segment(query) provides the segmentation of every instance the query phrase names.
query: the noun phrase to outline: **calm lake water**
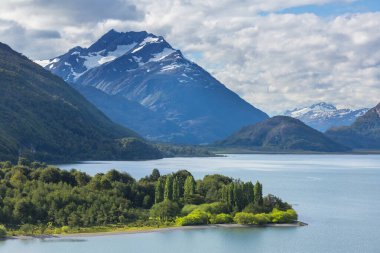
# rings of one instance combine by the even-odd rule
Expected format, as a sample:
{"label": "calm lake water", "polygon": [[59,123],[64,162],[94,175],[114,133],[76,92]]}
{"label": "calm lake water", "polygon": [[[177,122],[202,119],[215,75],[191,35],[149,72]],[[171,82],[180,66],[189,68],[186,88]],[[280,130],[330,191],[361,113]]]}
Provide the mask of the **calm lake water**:
{"label": "calm lake water", "polygon": [[355,252],[380,252],[380,155],[228,155],[228,157],[210,158],[177,158],[138,162],[92,162],[59,166],[65,169],[76,168],[93,175],[114,168],[128,172],[134,177],[139,178],[149,174],[153,168],[158,168],[163,174],[182,169],[190,170],[197,179],[207,174],[218,173],[245,180],[262,181],[265,193],[272,193],[291,203],[297,211],[301,220],[310,226],[294,228],[215,228],[195,230],[171,231],[136,234],[105,236],[96,236],[81,238],[17,240],[0,241],[0,252],[13,253],[82,253],[86,252],[97,253],[136,252],[140,253],[157,252],[175,253],[180,252],[205,252],[209,253],[238,252],[292,253]]}

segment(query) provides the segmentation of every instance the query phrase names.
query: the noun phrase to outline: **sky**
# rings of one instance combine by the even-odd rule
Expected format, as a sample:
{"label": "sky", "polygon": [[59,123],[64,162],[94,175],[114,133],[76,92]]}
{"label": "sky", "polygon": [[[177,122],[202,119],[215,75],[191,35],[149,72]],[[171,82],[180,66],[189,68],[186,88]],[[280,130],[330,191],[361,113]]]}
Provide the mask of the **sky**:
{"label": "sky", "polygon": [[71,48],[77,46],[88,47],[111,28],[120,31],[146,31],[163,36],[175,48],[181,50],[186,57],[203,67],[229,88],[255,106],[272,115],[281,113],[288,109],[305,106],[320,102],[330,102],[341,108],[345,107],[354,108],[372,107],[380,102],[380,0],[212,0],[106,0],[0,0],[0,40],[33,60],[49,59],[65,53]]}

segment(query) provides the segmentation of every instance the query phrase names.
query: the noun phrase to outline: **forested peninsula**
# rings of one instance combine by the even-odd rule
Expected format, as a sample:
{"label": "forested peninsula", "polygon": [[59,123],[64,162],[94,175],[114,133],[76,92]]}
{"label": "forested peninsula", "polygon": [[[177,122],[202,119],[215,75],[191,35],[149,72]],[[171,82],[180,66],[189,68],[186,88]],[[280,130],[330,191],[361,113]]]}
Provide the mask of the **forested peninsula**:
{"label": "forested peninsula", "polygon": [[195,180],[192,174],[186,170],[182,170],[162,176],[157,169],[153,169],[151,174],[138,180],[131,177],[128,173],[114,170],[92,176],[74,169],[69,171],[49,166],[43,163],[31,162],[21,158],[17,165],[7,162],[0,162],[0,225],[0,237],[16,235],[40,235],[70,233],[80,233],[118,231],[127,231],[131,229],[146,229],[195,225],[220,224],[244,224],[259,225],[296,222],[297,214],[288,203],[273,195],[263,196],[263,185],[259,182],[245,182],[218,174],[212,175],[206,175],[203,179]]}

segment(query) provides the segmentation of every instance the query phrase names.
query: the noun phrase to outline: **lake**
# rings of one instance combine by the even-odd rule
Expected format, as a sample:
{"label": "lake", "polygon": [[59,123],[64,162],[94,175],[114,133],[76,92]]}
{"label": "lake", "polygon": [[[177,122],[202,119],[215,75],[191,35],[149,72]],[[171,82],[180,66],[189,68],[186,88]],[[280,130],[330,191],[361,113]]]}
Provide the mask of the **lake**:
{"label": "lake", "polygon": [[92,175],[114,168],[127,172],[137,178],[150,174],[153,168],[158,168],[163,175],[181,169],[188,169],[198,179],[207,174],[218,173],[245,180],[262,181],[265,193],[272,193],[291,203],[298,213],[300,220],[306,222],[310,226],[291,228],[215,228],[195,230],[184,230],[105,236],[95,236],[79,238],[16,240],[0,241],[0,252],[13,253],[77,253],[89,252],[94,253],[139,252],[137,253],[160,252],[172,253],[177,252],[237,253],[242,252],[288,253],[335,252],[380,252],[379,232],[380,228],[380,155],[230,155],[226,157],[200,158],[174,158],[151,161],[133,162],[85,162],[78,164],[60,165],[59,167],[66,169],[76,168]]}

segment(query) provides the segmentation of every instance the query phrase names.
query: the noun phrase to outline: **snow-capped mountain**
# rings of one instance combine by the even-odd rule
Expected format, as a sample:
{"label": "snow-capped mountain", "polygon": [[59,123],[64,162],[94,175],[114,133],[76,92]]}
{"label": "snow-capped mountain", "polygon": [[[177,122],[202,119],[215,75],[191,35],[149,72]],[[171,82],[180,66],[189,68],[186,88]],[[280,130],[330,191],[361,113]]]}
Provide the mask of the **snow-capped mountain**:
{"label": "snow-capped mountain", "polygon": [[226,87],[195,63],[186,59],[180,51],[173,48],[167,43],[163,37],[144,32],[131,32],[121,33],[111,30],[88,48],[76,47],[70,50],[65,54],[47,61],[39,61],[44,67],[73,85],[87,98],[114,121],[131,128],[145,137],[155,140],[182,143],[208,143],[224,138],[244,126],[255,123],[268,118],[266,114],[252,106]]}
{"label": "snow-capped mountain", "polygon": [[315,104],[308,107],[298,108],[291,110],[285,111],[284,115],[296,118],[302,121],[306,124],[318,130],[323,132],[332,127],[352,125],[351,124],[355,121],[357,117],[364,115],[368,110],[368,108],[358,109],[360,110],[344,109],[337,109],[334,105],[323,102]]}

